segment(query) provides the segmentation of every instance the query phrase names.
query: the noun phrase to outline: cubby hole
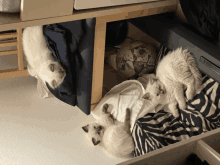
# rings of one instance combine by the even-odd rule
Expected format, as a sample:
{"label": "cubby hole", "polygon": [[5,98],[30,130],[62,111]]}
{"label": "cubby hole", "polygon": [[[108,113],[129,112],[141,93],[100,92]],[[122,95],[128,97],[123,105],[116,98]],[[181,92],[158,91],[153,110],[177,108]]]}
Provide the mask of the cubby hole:
{"label": "cubby hole", "polygon": [[[105,52],[105,61],[104,68],[103,87],[103,97],[109,91],[116,85],[119,84],[124,81],[127,80],[123,75],[119,74],[119,72],[108,62],[108,58],[113,55],[116,54],[117,54],[117,49],[116,49],[112,47],[107,47],[106,45]],[[129,23],[128,24],[128,33],[127,37],[130,37],[128,38],[126,38],[123,43],[115,47],[120,48],[120,46],[127,43],[131,41],[132,40],[128,39],[131,38],[136,41],[140,41],[149,44],[151,44],[156,50],[158,54],[160,47],[160,43],[159,43],[155,40],[143,32],[133,25]]]}
{"label": "cubby hole", "polygon": [[220,154],[220,133],[213,135],[202,140],[206,143],[207,144],[217,152]]}

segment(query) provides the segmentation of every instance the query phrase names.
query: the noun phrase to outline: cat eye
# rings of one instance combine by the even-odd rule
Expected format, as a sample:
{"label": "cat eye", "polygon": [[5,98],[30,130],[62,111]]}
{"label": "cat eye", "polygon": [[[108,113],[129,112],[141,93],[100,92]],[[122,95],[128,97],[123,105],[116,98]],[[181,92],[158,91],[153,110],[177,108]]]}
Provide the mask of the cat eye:
{"label": "cat eye", "polygon": [[148,100],[152,100],[150,98],[150,94],[148,93],[147,93],[141,98]]}
{"label": "cat eye", "polygon": [[53,73],[54,71],[54,64],[50,64],[50,69]]}

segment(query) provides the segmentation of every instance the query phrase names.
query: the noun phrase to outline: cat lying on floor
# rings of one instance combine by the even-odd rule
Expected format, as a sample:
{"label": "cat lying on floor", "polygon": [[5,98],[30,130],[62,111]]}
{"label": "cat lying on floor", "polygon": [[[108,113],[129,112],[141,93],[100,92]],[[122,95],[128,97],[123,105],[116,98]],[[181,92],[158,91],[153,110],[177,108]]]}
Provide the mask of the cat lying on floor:
{"label": "cat lying on floor", "polygon": [[156,112],[162,108],[167,105],[169,110],[170,110],[174,117],[178,117],[179,115],[177,107],[177,103],[180,109],[186,109],[186,100],[184,96],[184,91],[186,88],[186,96],[188,100],[192,99],[197,91],[199,90],[201,83],[201,75],[195,63],[194,59],[190,53],[187,49],[183,50],[182,51],[182,47],[177,49],[168,53],[159,63],[156,69],[156,75],[153,74],[149,75],[144,75],[144,78],[148,80],[148,84],[146,86],[146,91],[143,98],[151,101],[156,107]]}
{"label": "cat lying on floor", "polygon": [[59,63],[54,60],[48,47],[45,39],[43,33],[43,26],[35,26],[31,27],[28,27],[24,29],[22,38],[23,44],[24,53],[26,57],[28,64],[27,69],[28,67],[28,71],[31,76],[38,77],[46,84],[46,82],[48,83],[50,87],[54,89],[58,87],[63,81],[66,75],[66,72]]}
{"label": "cat lying on floor", "polygon": [[83,127],[82,128],[87,134],[88,138],[91,139],[92,142],[95,146],[99,144],[108,154],[114,157],[128,158],[132,157],[132,152],[134,149],[134,144],[132,136],[130,130],[130,109],[126,108],[126,114],[124,123],[120,122],[113,118],[112,114],[111,114],[107,111],[109,106],[108,107],[108,103],[103,106],[101,117],[100,115],[100,120],[98,120]]}

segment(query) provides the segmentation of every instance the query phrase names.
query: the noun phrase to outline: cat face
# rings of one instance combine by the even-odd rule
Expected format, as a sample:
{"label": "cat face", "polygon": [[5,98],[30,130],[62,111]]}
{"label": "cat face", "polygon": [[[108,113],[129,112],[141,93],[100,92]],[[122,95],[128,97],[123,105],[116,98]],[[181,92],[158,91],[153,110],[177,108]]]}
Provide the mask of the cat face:
{"label": "cat face", "polygon": [[150,75],[145,75],[145,77],[143,78],[147,79],[148,82],[145,89],[146,92],[142,98],[150,101],[154,103],[158,103],[162,97],[166,92],[166,90],[164,84],[153,74],[148,74]]}
{"label": "cat face", "polygon": [[91,139],[93,144],[95,145],[99,144],[102,140],[104,133],[104,127],[98,123],[96,122],[92,122],[94,123],[91,123],[81,128],[87,133],[87,134],[89,138],[90,139]]}
{"label": "cat face", "polygon": [[87,133],[89,139],[91,139],[93,144],[96,145],[100,143],[101,142],[106,128],[114,124],[115,120],[112,114],[108,112],[109,105],[107,104],[105,104],[102,108],[102,112],[100,118],[100,120],[98,120],[87,125],[81,128]]}
{"label": "cat face", "polygon": [[49,61],[49,62],[44,63],[41,68],[39,72],[39,75],[43,81],[48,83],[50,86],[50,87],[54,89],[58,87],[63,81],[66,75],[66,72],[58,62],[53,61]]}

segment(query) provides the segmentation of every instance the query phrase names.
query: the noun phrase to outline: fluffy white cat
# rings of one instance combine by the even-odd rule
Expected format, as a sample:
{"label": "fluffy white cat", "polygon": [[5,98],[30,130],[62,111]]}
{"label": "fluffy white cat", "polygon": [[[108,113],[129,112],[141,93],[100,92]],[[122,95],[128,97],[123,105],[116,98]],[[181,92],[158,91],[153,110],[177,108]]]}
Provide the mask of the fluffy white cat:
{"label": "fluffy white cat", "polygon": [[111,114],[107,111],[108,109],[108,103],[103,106],[101,117],[100,115],[100,120],[97,120],[81,128],[86,132],[86,133],[88,137],[92,142],[95,146],[99,144],[110,156],[116,157],[127,158],[131,158],[132,156],[132,152],[134,149],[134,144],[132,136],[130,130],[130,109],[126,109],[126,114],[124,123],[120,122],[113,118],[112,114]]}
{"label": "fluffy white cat", "polygon": [[146,92],[143,97],[144,99],[151,100],[155,106],[157,104],[156,112],[166,105],[168,105],[168,110],[170,110],[175,117],[179,116],[177,105],[178,104],[180,109],[186,109],[186,100],[184,96],[184,91],[186,88],[186,96],[188,100],[192,99],[197,91],[199,91],[201,84],[201,75],[195,63],[194,59],[190,53],[187,49],[183,50],[182,51],[182,47],[168,53],[159,63],[156,69],[156,77],[154,74],[148,75],[144,75],[146,79],[149,79],[148,83],[145,88],[146,88]]}
{"label": "fluffy white cat", "polygon": [[46,84],[46,81],[50,86],[50,87],[54,89],[58,87],[63,81],[66,75],[66,72],[60,64],[54,60],[48,47],[45,39],[43,33],[43,26],[34,26],[32,27],[28,27],[24,29],[22,38],[23,44],[24,53],[26,57],[28,64],[28,71],[31,76],[38,77]]}

